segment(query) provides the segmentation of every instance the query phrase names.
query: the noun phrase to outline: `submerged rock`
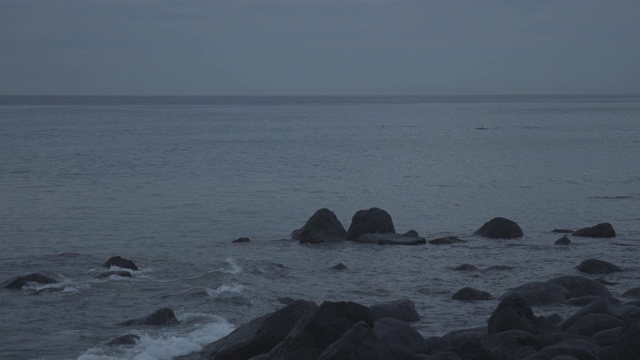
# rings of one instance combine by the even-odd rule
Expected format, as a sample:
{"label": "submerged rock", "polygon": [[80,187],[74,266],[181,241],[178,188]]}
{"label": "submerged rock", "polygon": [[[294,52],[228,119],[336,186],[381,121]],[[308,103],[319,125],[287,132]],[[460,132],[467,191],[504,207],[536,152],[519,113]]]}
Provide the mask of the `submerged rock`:
{"label": "submerged rock", "polygon": [[470,272],[476,272],[480,270],[476,267],[474,265],[465,263],[466,264],[462,264],[454,268],[453,270],[457,271]]}
{"label": "submerged rock", "polygon": [[588,259],[583,261],[576,267],[579,271],[590,274],[607,274],[615,272],[619,272],[623,270],[619,268],[619,267],[611,263],[602,260],[594,259]]}
{"label": "submerged rock", "polygon": [[560,239],[556,240],[555,245],[569,245],[572,243],[568,236],[564,235],[566,236],[561,237]]}
{"label": "submerged rock", "polygon": [[95,277],[98,279],[103,279],[111,276],[126,277],[131,278],[132,276],[131,272],[125,271],[108,271],[100,274]]}
{"label": "submerged rock", "polygon": [[579,276],[566,275],[550,280],[549,282],[563,287],[568,291],[567,298],[573,298],[587,296],[610,297],[612,296],[606,286],[594,280]]}
{"label": "submerged rock", "polygon": [[467,243],[468,241],[457,238],[459,237],[453,236],[446,236],[448,237],[438,238],[429,241],[430,244],[437,245],[448,245],[460,243]]}
{"label": "submerged rock", "polygon": [[140,340],[140,336],[133,334],[127,334],[122,336],[121,336],[114,339],[110,341],[107,345],[111,346],[130,345],[134,345]]}
{"label": "submerged rock", "polygon": [[137,271],[139,269],[133,261],[128,259],[122,258],[119,256],[115,256],[110,258],[103,264],[103,267],[108,268],[115,266],[117,267],[129,269]]}
{"label": "submerged rock", "polygon": [[237,239],[232,241],[232,243],[249,243],[251,241],[249,237],[241,237]]}
{"label": "submerged rock", "polygon": [[354,241],[360,243],[368,243],[382,245],[417,245],[426,244],[426,239],[419,237],[393,233],[367,233],[361,235],[357,237]]}
{"label": "submerged rock", "polygon": [[42,273],[32,273],[27,275],[15,277],[6,281],[0,285],[0,288],[13,289],[20,289],[24,287],[27,283],[32,282],[42,284],[54,284],[59,282],[55,279]]}
{"label": "submerged rock", "polygon": [[508,239],[519,238],[523,236],[523,233],[521,229],[518,224],[511,220],[501,217],[496,217],[486,223],[480,228],[473,233],[479,235],[485,237],[497,239]]}
{"label": "submerged rock", "polygon": [[355,240],[360,236],[364,234],[391,233],[395,233],[394,225],[391,216],[384,210],[374,207],[372,208],[358,211],[353,215],[351,224],[347,232],[347,240]]}
{"label": "submerged rock", "polygon": [[119,325],[124,326],[136,326],[151,325],[155,326],[166,325],[174,325],[179,323],[178,319],[176,318],[174,313],[171,309],[167,308],[162,308],[147,316],[141,318],[129,320],[119,323]]}
{"label": "submerged rock", "polygon": [[470,287],[465,287],[456,292],[452,297],[453,300],[468,301],[476,301],[489,300],[493,299],[490,293],[483,291],[478,290]]}
{"label": "submerged rock", "polygon": [[326,208],[323,208],[316,211],[300,229],[296,230],[292,233],[291,238],[300,242],[301,243],[312,243],[335,242],[346,240],[347,233],[340,221],[337,218],[334,212]]}
{"label": "submerged rock", "polygon": [[573,236],[589,237],[598,238],[611,238],[616,236],[615,230],[610,223],[601,223],[594,226],[584,228],[577,230],[572,233]]}
{"label": "submerged rock", "polygon": [[334,270],[340,271],[349,269],[347,267],[347,266],[342,263],[339,263],[329,269]]}

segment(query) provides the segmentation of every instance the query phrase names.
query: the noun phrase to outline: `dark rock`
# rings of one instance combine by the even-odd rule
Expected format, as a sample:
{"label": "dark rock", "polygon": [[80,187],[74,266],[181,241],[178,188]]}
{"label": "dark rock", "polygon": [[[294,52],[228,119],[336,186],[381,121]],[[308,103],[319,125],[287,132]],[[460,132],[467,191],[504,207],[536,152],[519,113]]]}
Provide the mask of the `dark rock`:
{"label": "dark rock", "polygon": [[491,359],[512,360],[520,360],[531,354],[535,353],[550,344],[548,340],[539,335],[534,335],[525,331],[519,330],[511,330],[490,335],[481,340],[481,345],[483,350]]}
{"label": "dark rock", "polygon": [[246,359],[271,351],[275,346],[286,338],[286,337],[300,320],[318,307],[315,304],[307,301],[298,300],[274,312],[255,319],[248,323],[238,328],[225,337],[214,342],[208,345],[200,352],[201,358],[213,360],[223,360]]}
{"label": "dark rock", "polygon": [[486,223],[480,228],[473,233],[479,235],[485,237],[497,239],[506,239],[519,238],[523,236],[523,233],[521,229],[518,224],[511,220],[504,218],[500,217],[496,217]]}
{"label": "dark rock", "polygon": [[288,305],[293,304],[296,300],[290,297],[280,297],[277,299],[279,303],[286,305]]}
{"label": "dark rock", "polygon": [[567,237],[566,235],[562,237],[555,242],[555,245],[569,245],[572,243],[568,236]]}
{"label": "dark rock", "polygon": [[452,345],[450,339],[443,336],[433,336],[425,338],[424,345],[422,352],[425,354],[432,354],[451,351],[452,349]]}
{"label": "dark rock", "polygon": [[552,232],[555,233],[561,233],[570,234],[574,232],[573,230],[565,229],[553,229]]}
{"label": "dark rock", "polygon": [[487,271],[497,271],[510,270],[515,269],[511,266],[503,265],[494,265],[496,266],[492,266],[484,270]]}
{"label": "dark rock", "polygon": [[461,359],[456,353],[450,352],[442,352],[432,355],[426,355],[422,354],[414,355],[414,356],[409,359],[411,360],[461,360]]}
{"label": "dark rock", "polygon": [[616,327],[601,331],[591,336],[592,339],[602,347],[613,345],[615,341],[622,331],[622,327]]}
{"label": "dark rock", "polygon": [[579,271],[590,274],[605,274],[623,271],[619,267],[615,265],[605,261],[594,259],[588,259],[583,261],[576,267]]}
{"label": "dark rock", "polygon": [[623,321],[614,316],[600,313],[591,313],[583,316],[576,320],[572,325],[565,329],[566,332],[590,337],[601,331],[602,331],[621,326]]}
{"label": "dark rock", "polygon": [[473,329],[467,329],[459,330],[448,333],[444,336],[451,344],[451,352],[456,353],[461,359],[468,360],[482,360],[487,359],[482,350],[481,340],[487,336],[487,328],[475,328]]}
{"label": "dark rock", "polygon": [[308,220],[303,227],[293,232],[291,238],[302,243],[313,243],[334,242],[346,240],[346,231],[334,213],[328,209],[323,208],[316,211]]}
{"label": "dark rock", "polygon": [[108,271],[102,273],[95,277],[98,279],[103,279],[111,276],[126,277],[131,278],[132,276],[131,272],[125,271]]}
{"label": "dark rock", "polygon": [[20,289],[24,287],[27,283],[32,282],[42,284],[54,284],[59,282],[53,278],[48,276],[41,273],[32,273],[27,275],[15,277],[6,281],[0,285],[0,288],[13,289]]}
{"label": "dark rock", "polygon": [[373,317],[369,309],[362,305],[351,302],[324,302],[320,306],[304,316],[282,342],[273,348],[264,358],[272,360],[305,360],[317,359],[328,346],[338,340],[358,322],[364,321],[369,327],[373,327]]}
{"label": "dark rock", "polygon": [[463,264],[454,268],[453,270],[458,271],[465,271],[470,272],[475,271],[479,271],[479,269],[473,265],[469,264]]}
{"label": "dark rock", "polygon": [[337,341],[326,348],[318,360],[359,360],[363,359],[380,360],[406,360],[421,350],[423,345],[424,339],[417,331],[407,324],[397,319],[386,318],[375,321],[373,329],[364,321],[358,322]]}
{"label": "dark rock", "polygon": [[338,264],[330,268],[332,270],[336,270],[338,271],[345,270],[349,269],[342,263],[338,263]]}
{"label": "dark rock", "polygon": [[369,307],[374,319],[375,320],[383,318],[392,318],[401,320],[407,322],[415,322],[420,320],[420,317],[416,310],[413,302],[408,299],[401,299],[399,300],[376,304]]}
{"label": "dark rock", "polygon": [[549,282],[563,287],[568,291],[567,298],[572,298],[592,295],[602,297],[611,297],[611,294],[605,286],[598,282],[584,277],[566,275],[550,280]]}
{"label": "dark rock", "polygon": [[637,298],[640,299],[640,287],[636,287],[636,288],[629,289],[629,290],[622,294],[622,296],[627,297]]}
{"label": "dark rock", "polygon": [[595,280],[604,285],[618,285],[618,283],[616,282],[609,281],[603,278],[597,278]]}
{"label": "dark rock", "polygon": [[368,233],[360,235],[353,241],[360,243],[369,243],[383,245],[417,245],[426,244],[426,239],[419,237],[415,237],[392,233]]}
{"label": "dark rock", "polygon": [[325,349],[317,360],[358,360],[363,359],[380,360],[384,360],[384,357],[376,351],[376,345],[378,338],[371,327],[365,321],[359,321],[338,340]]}
{"label": "dark rock", "polygon": [[395,233],[395,230],[391,216],[384,210],[377,208],[371,208],[367,210],[359,210],[353,215],[351,224],[347,232],[347,240],[356,240],[360,235],[372,233]]}
{"label": "dark rock", "polygon": [[174,313],[171,309],[167,308],[162,308],[155,311],[153,314],[137,319],[128,320],[120,323],[119,325],[124,326],[136,326],[151,325],[155,326],[166,325],[174,325],[179,323]]}
{"label": "dark rock", "polygon": [[248,237],[241,237],[237,239],[232,241],[232,243],[248,243],[250,242],[250,238]]}
{"label": "dark rock", "polygon": [[546,347],[537,353],[524,358],[524,360],[555,360],[566,359],[589,360],[600,360],[600,358],[589,350],[570,344],[564,344],[560,343],[560,344],[553,345]]}
{"label": "dark rock", "polygon": [[600,298],[593,301],[589,304],[583,307],[571,316],[564,321],[560,326],[561,329],[565,330],[569,328],[577,321],[585,315],[594,313],[601,314],[605,314],[615,316],[619,315],[616,308],[607,298]]}
{"label": "dark rock", "polygon": [[439,245],[449,245],[459,243],[467,243],[468,241],[457,238],[459,237],[453,236],[446,236],[448,237],[439,238],[432,240],[429,241],[430,244]]}
{"label": "dark rock", "polygon": [[601,223],[594,226],[584,228],[577,230],[572,233],[573,236],[587,237],[600,238],[611,238],[616,236],[615,231],[610,223]]}
{"label": "dark rock", "polygon": [[128,334],[121,336],[114,339],[110,341],[107,345],[111,346],[130,345],[135,345],[138,341],[141,338],[137,335],[133,334]]}
{"label": "dark rock", "polygon": [[543,317],[536,317],[525,299],[513,295],[502,300],[491,316],[488,321],[488,334],[495,334],[503,331],[514,330],[522,330],[534,334],[544,334],[552,331],[556,328],[550,321]]}
{"label": "dark rock", "polygon": [[493,299],[490,293],[471,288],[472,287],[465,287],[456,292],[452,297],[453,300],[468,301],[476,301],[489,300]]}
{"label": "dark rock", "polygon": [[419,236],[418,232],[412,229],[402,234],[402,235],[410,237],[419,237]]}
{"label": "dark rock", "polygon": [[121,268],[125,268],[137,271],[139,269],[138,268],[135,263],[131,260],[122,258],[119,256],[115,256],[110,258],[103,264],[103,267],[109,268],[113,266],[119,267]]}
{"label": "dark rock", "polygon": [[600,299],[604,298],[603,297],[591,295],[587,295],[587,296],[576,297],[572,298],[566,300],[566,304],[573,306],[577,306],[582,307],[588,305],[594,301]]}
{"label": "dark rock", "polygon": [[528,304],[536,306],[541,305],[557,303],[562,303],[567,299],[568,291],[562,286],[547,282],[533,282],[524,284],[509,291],[500,298],[504,299],[508,297],[519,297],[524,299]]}

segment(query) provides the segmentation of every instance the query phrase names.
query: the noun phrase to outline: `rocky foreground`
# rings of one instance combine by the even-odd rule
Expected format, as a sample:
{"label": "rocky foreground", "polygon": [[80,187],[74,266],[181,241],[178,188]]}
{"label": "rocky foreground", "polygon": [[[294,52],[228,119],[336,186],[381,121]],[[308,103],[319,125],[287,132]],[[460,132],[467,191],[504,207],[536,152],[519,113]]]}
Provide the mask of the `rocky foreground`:
{"label": "rocky foreground", "polygon": [[[556,316],[549,317],[535,316],[526,299],[514,295],[505,297],[489,317],[485,327],[455,331],[442,336],[425,338],[409,324],[419,318],[410,300],[404,300],[368,307],[352,302],[325,302],[320,305],[308,301],[296,300],[276,311],[258,318],[238,328],[227,336],[205,347],[201,352],[178,358],[182,360],[208,359],[217,360],[247,359],[260,360],[392,360],[543,360],[640,360],[640,301],[615,305],[608,297],[597,297],[570,317],[563,320]],[[578,286],[580,276],[570,286]]]}

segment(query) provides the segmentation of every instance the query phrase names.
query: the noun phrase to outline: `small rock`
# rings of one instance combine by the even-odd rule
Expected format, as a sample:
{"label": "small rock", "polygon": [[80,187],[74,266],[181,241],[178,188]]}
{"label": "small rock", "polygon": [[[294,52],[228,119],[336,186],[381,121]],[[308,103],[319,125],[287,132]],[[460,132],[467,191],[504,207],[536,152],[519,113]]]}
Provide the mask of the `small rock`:
{"label": "small rock", "polygon": [[408,299],[401,299],[399,300],[376,304],[369,307],[374,319],[375,320],[383,318],[393,318],[408,322],[415,322],[420,320],[420,317],[416,310],[413,302]]}
{"label": "small rock", "polygon": [[338,264],[330,268],[332,270],[336,270],[338,271],[345,270],[349,269],[342,263],[338,263]]}
{"label": "small rock", "polygon": [[351,224],[347,232],[347,240],[354,240],[363,234],[378,233],[395,233],[394,225],[391,216],[384,210],[375,207],[369,209],[357,211],[353,216]]}
{"label": "small rock", "polygon": [[615,231],[610,223],[601,223],[594,226],[580,229],[573,232],[572,235],[575,236],[587,237],[600,238],[611,238],[616,236]]}
{"label": "small rock", "polygon": [[127,334],[122,336],[121,336],[110,341],[107,345],[111,346],[128,345],[135,345],[138,341],[141,338],[137,335],[133,334]]}
{"label": "small rock", "polygon": [[474,271],[479,271],[479,269],[473,265],[469,264],[463,264],[454,268],[455,271],[465,271],[469,272]]}
{"label": "small rock", "polygon": [[448,236],[446,237],[434,239],[429,241],[430,244],[437,245],[449,245],[459,243],[464,243],[468,242],[468,241],[460,239],[456,236]]}
{"label": "small rock", "polygon": [[572,243],[568,236],[564,235],[566,236],[561,237],[560,239],[556,240],[555,245],[569,245]]}
{"label": "small rock", "polygon": [[574,232],[573,230],[565,229],[553,229],[552,232],[555,233],[561,233],[570,234]]}
{"label": "small rock", "polygon": [[232,243],[248,243],[250,242],[250,238],[248,237],[241,237],[237,239],[232,241]]}
{"label": "small rock", "polygon": [[476,301],[489,300],[493,299],[490,293],[471,288],[472,287],[466,287],[461,289],[452,296],[452,300],[469,301]]}
{"label": "small rock", "polygon": [[13,289],[20,289],[30,282],[42,284],[54,284],[59,282],[53,278],[48,276],[41,273],[32,273],[27,275],[15,277],[6,281],[0,285],[0,288]]}
{"label": "small rock", "polygon": [[121,323],[118,325],[125,326],[131,326],[152,325],[156,326],[163,325],[174,325],[179,323],[174,313],[171,309],[167,308],[161,308],[150,315],[137,319],[128,320]]}
{"label": "small rock", "polygon": [[619,268],[619,267],[615,265],[605,261],[594,259],[588,259],[583,261],[576,267],[579,271],[584,272],[590,274],[607,274],[615,272],[619,272],[623,270]]}
{"label": "small rock", "polygon": [[102,273],[97,276],[96,275],[96,279],[103,279],[112,276],[126,277],[131,278],[132,276],[131,272],[125,271],[108,271]]}
{"label": "small rock", "polygon": [[300,242],[301,243],[318,243],[342,241],[346,239],[346,231],[333,211],[323,208],[316,211],[301,228],[292,232],[291,238]]}
{"label": "small rock", "polygon": [[108,268],[112,267],[113,266],[117,266],[117,267],[130,269],[135,271],[139,270],[135,263],[131,260],[123,258],[119,256],[115,256],[110,258],[103,264],[103,267]]}
{"label": "small rock", "polygon": [[496,217],[486,223],[480,228],[473,233],[479,235],[485,237],[497,239],[508,239],[519,238],[523,236],[523,232],[517,223],[511,220],[501,217]]}

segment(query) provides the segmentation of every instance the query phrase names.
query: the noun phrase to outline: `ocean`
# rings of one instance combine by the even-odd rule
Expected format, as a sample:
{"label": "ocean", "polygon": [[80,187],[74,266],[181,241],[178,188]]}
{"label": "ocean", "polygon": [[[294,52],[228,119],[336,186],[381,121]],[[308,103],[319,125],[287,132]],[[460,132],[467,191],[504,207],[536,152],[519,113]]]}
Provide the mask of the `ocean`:
{"label": "ocean", "polygon": [[[368,305],[404,298],[412,300],[423,319],[414,325],[423,336],[442,335],[449,331],[485,325],[501,294],[529,281],[545,281],[564,274],[581,274],[574,268],[585,258],[600,258],[624,268],[624,272],[589,277],[608,281],[615,297],[640,284],[640,95],[573,96],[178,97],[0,96],[0,282],[38,271],[60,280],[58,284],[31,284],[20,290],[0,289],[0,359],[166,359],[193,352],[254,318],[282,307],[278,298],[353,301]],[[350,242],[302,246],[288,237],[320,208],[330,208],[347,229],[355,212],[375,206],[391,214],[397,233],[413,229],[428,240],[453,234],[469,242],[455,245],[383,246]],[[492,240],[472,235],[483,223],[498,215],[519,223],[525,236],[512,240]],[[561,234],[551,232],[554,228],[576,229],[611,222],[618,235],[612,239],[571,238],[571,246],[554,246]],[[174,309],[179,325],[123,327],[117,323],[149,314],[162,306]],[[127,278],[97,279],[107,258],[117,255],[134,261],[140,269]],[[456,291],[468,285],[492,294],[496,299],[469,303],[450,300]],[[566,304],[534,307],[536,315],[573,313],[576,309]],[[126,333],[141,336],[136,346],[107,346],[107,342]],[[482,271],[460,272],[452,269],[468,262]],[[511,270],[487,271],[493,265],[511,266]],[[250,237],[249,244],[231,243],[239,237]],[[329,269],[340,262],[348,268],[342,272]]]}

